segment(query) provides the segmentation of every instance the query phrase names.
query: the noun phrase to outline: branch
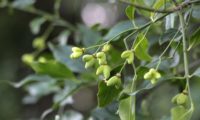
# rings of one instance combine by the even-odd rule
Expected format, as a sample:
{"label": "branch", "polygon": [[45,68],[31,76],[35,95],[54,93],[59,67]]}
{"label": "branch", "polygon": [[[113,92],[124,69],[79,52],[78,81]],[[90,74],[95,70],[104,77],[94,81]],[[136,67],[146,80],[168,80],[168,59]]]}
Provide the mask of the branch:
{"label": "branch", "polygon": [[122,1],[122,3],[130,5],[136,8],[151,12],[164,13],[170,13],[182,10],[183,9],[190,5],[192,5],[194,3],[200,3],[200,0],[188,1],[184,2],[177,6],[170,9],[163,10],[151,8],[152,7],[142,6],[136,3],[128,2],[130,1],[120,0],[121,3]]}
{"label": "branch", "polygon": [[55,13],[55,15],[53,14],[51,14],[47,12],[41,10],[31,6],[32,7],[22,8],[12,7],[11,3],[7,3],[7,5],[3,6],[9,8],[11,7],[17,10],[33,14],[44,17],[48,20],[55,23],[55,24],[58,23],[58,24],[66,27],[70,30],[72,31],[76,31],[76,29],[72,24],[65,20],[60,17],[58,19]]}

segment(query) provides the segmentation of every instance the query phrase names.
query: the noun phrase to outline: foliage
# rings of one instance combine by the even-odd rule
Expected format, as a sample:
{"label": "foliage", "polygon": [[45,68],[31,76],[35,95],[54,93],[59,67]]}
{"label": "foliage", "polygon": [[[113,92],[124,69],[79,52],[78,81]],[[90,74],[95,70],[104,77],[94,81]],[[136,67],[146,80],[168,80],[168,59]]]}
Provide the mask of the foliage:
{"label": "foliage", "polygon": [[[10,8],[24,11],[39,15],[30,22],[30,27],[33,34],[37,35],[33,42],[34,52],[26,54],[22,57],[22,61],[35,72],[24,79],[19,83],[9,83],[15,87],[24,87],[28,94],[26,97],[26,103],[34,103],[42,97],[53,93],[53,104],[48,110],[41,114],[41,118],[45,119],[50,113],[55,112],[55,119],[58,120],[68,118],[72,115],[82,116],[75,111],[66,110],[61,114],[59,111],[65,108],[66,105],[71,104],[70,99],[82,88],[87,88],[91,86],[98,86],[97,100],[98,104],[96,109],[91,111],[88,118],[116,120],[118,119],[125,120],[158,119],[167,120],[171,118],[173,120],[187,120],[192,119],[192,115],[195,110],[191,89],[190,81],[200,77],[200,73],[199,62],[196,63],[199,58],[198,46],[200,42],[200,27],[192,28],[199,23],[199,0],[184,1],[180,0],[134,0],[118,1],[122,4],[126,4],[125,14],[129,20],[122,21],[118,23],[111,28],[107,29],[97,25],[96,26],[88,27],[83,24],[75,26],[62,19],[59,12],[61,0],[55,0],[54,14],[44,12],[34,7],[35,0],[13,0],[15,1],[1,0],[0,7],[10,7]],[[56,26],[62,26],[64,30],[56,36],[56,42],[48,38]],[[41,26],[49,21],[50,23],[43,34],[39,35]],[[74,41],[72,45],[67,42],[69,35]],[[153,98],[160,103],[165,103],[158,106],[156,102],[151,103]],[[166,84],[171,84],[165,89],[163,87],[163,91],[158,91]],[[167,111],[166,114],[161,113],[158,115],[160,110]],[[145,23],[137,22],[144,18]],[[169,89],[176,89],[170,93]],[[159,96],[166,96],[163,99]],[[191,34],[190,28],[193,30]],[[194,69],[197,69],[191,74]],[[27,99],[32,98],[32,100]]]}

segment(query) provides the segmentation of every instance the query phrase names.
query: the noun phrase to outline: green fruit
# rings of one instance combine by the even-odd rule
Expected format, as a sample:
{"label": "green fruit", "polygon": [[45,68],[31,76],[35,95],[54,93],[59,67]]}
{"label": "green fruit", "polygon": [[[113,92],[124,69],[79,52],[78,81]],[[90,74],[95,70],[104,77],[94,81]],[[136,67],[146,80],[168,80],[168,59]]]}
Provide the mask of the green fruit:
{"label": "green fruit", "polygon": [[116,86],[118,89],[121,84],[121,78],[118,76],[114,76],[112,77],[107,81],[106,82],[107,86]]}
{"label": "green fruit", "polygon": [[43,63],[47,62],[47,59],[44,57],[39,57],[38,61],[41,63]]}
{"label": "green fruit", "polygon": [[96,55],[97,58],[99,59],[106,58],[106,56],[104,52],[98,52]]}
{"label": "green fruit", "polygon": [[125,51],[121,54],[121,58],[125,59],[129,57],[132,52],[133,51],[128,50],[126,51]]}
{"label": "green fruit", "polygon": [[76,47],[72,47],[72,54],[70,56],[71,59],[75,59],[78,58],[84,53],[85,49],[83,48]]}
{"label": "green fruit", "polygon": [[105,66],[101,65],[97,68],[96,75],[98,75],[102,73],[103,73],[104,67]]}
{"label": "green fruit", "polygon": [[107,62],[106,59],[98,59],[98,61],[100,65],[104,65],[108,63]]}
{"label": "green fruit", "polygon": [[110,76],[111,69],[110,66],[106,65],[104,65],[104,69],[103,72],[105,79],[108,79]]}
{"label": "green fruit", "polygon": [[124,51],[121,55],[121,58],[126,59],[128,63],[128,64],[132,64],[134,59],[134,55],[132,51],[130,50],[126,50],[128,51]]}
{"label": "green fruit", "polygon": [[44,37],[39,37],[34,39],[32,44],[34,48],[39,49],[40,50],[45,48],[45,41]]}
{"label": "green fruit", "polygon": [[96,60],[93,58],[93,59],[87,62],[86,61],[85,67],[86,69],[93,66],[94,65]]}
{"label": "green fruit", "polygon": [[75,52],[71,54],[70,57],[71,59],[75,59],[80,57],[83,53],[81,52]]}
{"label": "green fruit", "polygon": [[152,79],[150,80],[152,84],[155,84],[157,81],[157,79]]}
{"label": "green fruit", "polygon": [[133,53],[131,53],[127,59],[128,64],[132,64],[133,63],[134,57]]}
{"label": "green fruit", "polygon": [[103,52],[98,52],[96,55],[97,58],[100,65],[102,65],[107,64],[106,57],[105,53]]}
{"label": "green fruit", "polygon": [[177,96],[176,101],[178,105],[182,105],[186,103],[188,98],[188,96],[182,93],[181,93]]}
{"label": "green fruit", "polygon": [[22,61],[27,64],[29,64],[33,62],[34,60],[34,56],[31,54],[24,54],[22,57]]}
{"label": "green fruit", "polygon": [[84,55],[82,58],[84,62],[87,62],[93,59],[94,57],[91,55]]}
{"label": "green fruit", "polygon": [[72,47],[72,51],[75,52],[83,52],[83,48],[76,47]]}
{"label": "green fruit", "polygon": [[103,46],[102,51],[104,52],[108,52],[110,50],[111,46],[110,44],[107,44]]}
{"label": "green fruit", "polygon": [[177,97],[180,95],[178,94],[172,98],[171,102],[175,104],[177,103]]}
{"label": "green fruit", "polygon": [[152,84],[155,84],[157,81],[161,76],[162,75],[158,72],[156,71],[158,70],[156,70],[152,68],[153,69],[151,69],[146,73],[144,75],[144,79],[149,80],[150,80]]}
{"label": "green fruit", "polygon": [[144,74],[144,79],[148,80],[151,79],[151,74],[152,73],[148,72]]}

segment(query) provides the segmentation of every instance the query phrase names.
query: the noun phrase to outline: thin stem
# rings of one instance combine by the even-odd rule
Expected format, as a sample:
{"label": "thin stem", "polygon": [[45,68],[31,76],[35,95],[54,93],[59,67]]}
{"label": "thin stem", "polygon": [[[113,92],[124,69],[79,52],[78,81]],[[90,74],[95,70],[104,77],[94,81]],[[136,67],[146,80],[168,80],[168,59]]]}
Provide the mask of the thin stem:
{"label": "thin stem", "polygon": [[175,39],[176,35],[177,36],[179,32],[179,30],[178,30],[173,37],[165,49],[161,54],[159,57],[159,59],[158,63],[156,67],[156,70],[158,70],[160,63],[161,65],[162,58],[169,48],[172,43]]}
{"label": "thin stem", "polygon": [[60,17],[60,13],[59,12],[62,0],[55,0],[54,9],[54,13],[56,18],[59,18]]}
{"label": "thin stem", "polygon": [[[130,96],[131,98],[130,99],[130,103],[132,110],[131,110],[134,115],[132,116],[134,116],[133,120],[136,120],[136,109],[135,111],[136,107],[136,96]],[[133,62],[132,66],[134,71],[134,75],[133,80],[131,86],[131,91],[129,92],[133,93],[136,89],[136,85],[137,75],[135,64]]]}
{"label": "thin stem", "polygon": [[184,19],[183,14],[182,12],[178,12],[179,17],[180,21],[181,28],[182,32],[182,36],[183,50],[184,67],[185,74],[186,80],[186,88],[184,89],[188,90],[190,100],[191,104],[191,107],[193,107],[193,104],[190,90],[189,77],[190,79],[189,71],[188,60],[187,56],[188,58],[187,49],[186,36],[185,27],[185,23]]}

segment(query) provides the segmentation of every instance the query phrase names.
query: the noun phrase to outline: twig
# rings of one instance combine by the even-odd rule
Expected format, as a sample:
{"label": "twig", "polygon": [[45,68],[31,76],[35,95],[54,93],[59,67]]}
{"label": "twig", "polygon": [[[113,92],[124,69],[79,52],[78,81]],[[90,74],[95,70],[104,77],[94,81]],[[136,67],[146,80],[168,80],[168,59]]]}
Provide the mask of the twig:
{"label": "twig", "polygon": [[200,0],[191,1],[187,1],[182,3],[179,5],[177,5],[177,6],[170,9],[163,10],[151,8],[152,7],[142,6],[136,3],[128,2],[130,1],[120,0],[120,2],[133,6],[136,8],[151,12],[164,13],[171,13],[179,11],[187,7],[188,6],[193,4],[194,3],[200,3]]}

